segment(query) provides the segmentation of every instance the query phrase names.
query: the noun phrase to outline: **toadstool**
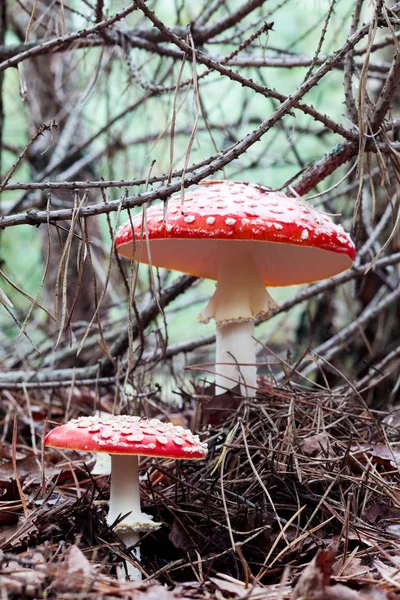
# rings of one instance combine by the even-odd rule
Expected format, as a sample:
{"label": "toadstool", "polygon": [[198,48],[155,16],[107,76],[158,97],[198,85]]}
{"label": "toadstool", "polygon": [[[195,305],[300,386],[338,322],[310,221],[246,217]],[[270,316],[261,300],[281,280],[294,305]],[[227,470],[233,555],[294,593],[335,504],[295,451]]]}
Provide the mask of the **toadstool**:
{"label": "toadstool", "polygon": [[217,288],[209,303],[200,316],[200,321],[207,322],[213,317],[217,323],[216,346],[216,389],[218,394],[240,382],[243,393],[256,389],[256,344],[254,338],[254,320],[269,318],[278,307],[265,288],[269,286],[286,286],[325,279],[351,267],[355,257],[355,247],[348,234],[327,215],[315,209],[304,201],[258,185],[231,181],[202,181],[201,187],[186,194],[183,203],[180,196],[172,196],[165,206],[153,206],[145,212],[146,222],[143,227],[141,214],[137,215],[120,229],[116,238],[116,249],[122,256],[155,266],[216,280]]}
{"label": "toadstool", "polygon": [[[138,545],[141,532],[157,529],[161,524],[153,522],[152,517],[141,511],[138,465],[138,455],[179,459],[205,459],[207,452],[207,446],[199,440],[198,436],[180,426],[176,426],[171,423],[164,423],[157,419],[150,419],[133,416],[92,416],[75,419],[50,431],[45,437],[45,445],[54,448],[105,453],[111,454],[111,476],[110,503],[107,521],[110,526],[122,516],[115,529],[127,547]],[[141,580],[140,572],[128,563],[128,573],[132,579]],[[134,550],[135,558],[140,561],[140,551],[137,546]]]}

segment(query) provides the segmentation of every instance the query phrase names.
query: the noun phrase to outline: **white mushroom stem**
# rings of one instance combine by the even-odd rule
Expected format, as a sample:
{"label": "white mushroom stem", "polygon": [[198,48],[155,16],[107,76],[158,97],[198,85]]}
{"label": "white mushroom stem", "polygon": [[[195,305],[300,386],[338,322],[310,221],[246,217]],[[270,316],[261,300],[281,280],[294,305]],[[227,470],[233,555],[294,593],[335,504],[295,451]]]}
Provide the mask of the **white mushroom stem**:
{"label": "white mushroom stem", "polygon": [[[107,522],[110,526],[123,515],[124,517],[118,524],[115,529],[117,533],[127,547],[137,545],[132,551],[136,559],[140,562],[140,548],[138,544],[140,540],[140,532],[158,528],[160,524],[153,522],[151,515],[147,515],[141,511],[140,500],[138,457],[135,455],[121,455],[113,454],[111,457],[111,479],[110,502],[109,510]],[[127,569],[130,580],[141,581],[141,572],[127,561]]]}
{"label": "white mushroom stem", "polygon": [[207,306],[200,316],[200,321],[207,322],[213,317],[217,324],[216,369],[216,393],[220,394],[226,389],[230,389],[239,383],[243,394],[248,395],[254,395],[256,384],[256,344],[254,340],[254,319],[259,318],[264,319],[269,318],[278,307],[265,288],[257,267],[253,243],[246,241],[232,243],[228,241],[220,243],[218,278],[216,290]]}
{"label": "white mushroom stem", "polygon": [[217,325],[216,340],[216,375],[215,382],[217,394],[233,387],[239,382],[241,385],[242,392],[244,387],[244,392],[251,395],[254,395],[256,384],[256,366],[255,362],[256,350],[256,343],[254,339],[254,321],[236,321],[230,323]]}

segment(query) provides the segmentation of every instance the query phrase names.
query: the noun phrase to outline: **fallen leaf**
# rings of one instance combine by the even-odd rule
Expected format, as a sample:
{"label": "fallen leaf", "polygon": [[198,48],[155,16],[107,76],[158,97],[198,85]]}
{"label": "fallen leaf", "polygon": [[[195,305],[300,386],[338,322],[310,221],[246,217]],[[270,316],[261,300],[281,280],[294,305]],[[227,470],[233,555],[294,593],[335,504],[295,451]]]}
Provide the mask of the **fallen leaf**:
{"label": "fallen leaf", "polygon": [[331,575],[333,571],[333,563],[336,553],[336,549],[332,547],[326,550],[319,551],[311,563],[306,568],[300,577],[293,591],[293,600],[388,600],[386,595],[381,589],[368,587],[360,591],[353,590],[342,584],[329,585]]}
{"label": "fallen leaf", "polygon": [[356,579],[362,575],[369,573],[369,567],[367,567],[363,564],[361,559],[355,556],[343,564],[342,560],[340,560],[333,565],[332,572],[333,576],[341,577],[352,578]]}
{"label": "fallen leaf", "polygon": [[400,451],[387,446],[386,444],[356,443],[351,448],[351,452],[357,452],[357,459],[361,462],[365,461],[360,451],[364,451],[366,454],[370,455],[375,462],[392,467],[398,467],[400,464]]}
{"label": "fallen leaf", "polygon": [[400,508],[398,507],[389,506],[388,504],[380,503],[374,503],[366,509],[363,515],[364,519],[368,522],[375,525],[380,528],[388,531],[388,527],[393,525],[393,521],[399,521],[400,517]]}
{"label": "fallen leaf", "polygon": [[178,520],[175,519],[172,526],[169,536],[169,539],[175,547],[183,550],[187,550],[192,547],[193,547],[193,543],[188,535]]}
{"label": "fallen leaf", "polygon": [[336,548],[332,547],[326,550],[319,550],[311,563],[307,566],[296,584],[293,594],[293,599],[296,600],[297,598],[308,597],[313,598],[318,596],[311,595],[317,593],[324,592],[325,588],[329,583],[330,578],[332,571],[333,562],[336,555]]}
{"label": "fallen leaf", "polygon": [[215,396],[209,400],[203,402],[202,421],[203,425],[211,425],[216,426],[222,423],[231,417],[232,413],[236,412],[244,400],[244,398],[238,393],[239,389],[239,386],[235,386],[237,387],[222,394]]}
{"label": "fallen leaf", "polygon": [[300,448],[304,454],[310,456],[315,455],[321,455],[328,456],[330,448],[329,437],[325,432],[321,432],[321,433],[310,436],[306,438],[300,440]]}
{"label": "fallen leaf", "polygon": [[235,595],[239,598],[248,598],[252,600],[256,600],[259,598],[266,598],[266,588],[259,585],[255,585],[249,584],[247,588],[244,582],[234,579],[234,578],[224,574],[219,574],[221,577],[210,577],[209,579],[216,585],[218,589],[229,594],[229,596]]}
{"label": "fallen leaf", "polygon": [[81,574],[86,578],[92,575],[94,570],[93,566],[86,557],[80,549],[75,545],[71,545],[68,549],[65,554],[65,558],[64,562],[67,573],[74,574]]}

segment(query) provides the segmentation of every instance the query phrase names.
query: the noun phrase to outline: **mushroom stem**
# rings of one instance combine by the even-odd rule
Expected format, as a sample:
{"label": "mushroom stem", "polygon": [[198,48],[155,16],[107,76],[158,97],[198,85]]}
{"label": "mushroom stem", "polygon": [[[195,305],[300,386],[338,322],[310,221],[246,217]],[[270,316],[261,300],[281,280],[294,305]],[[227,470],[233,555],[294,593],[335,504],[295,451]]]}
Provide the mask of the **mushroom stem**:
{"label": "mushroom stem", "polygon": [[219,251],[219,267],[216,291],[205,309],[200,316],[201,321],[206,322],[213,317],[217,323],[216,374],[216,393],[220,394],[226,389],[232,388],[240,381],[242,393],[254,394],[256,383],[256,345],[254,339],[254,320],[257,318],[268,319],[278,307],[265,288],[258,268],[253,244],[247,242],[239,243],[232,243],[228,242],[220,242]]}
{"label": "mushroom stem", "polygon": [[122,515],[128,515],[119,523],[118,527],[127,523],[132,524],[140,520],[141,514],[139,480],[138,457],[134,456],[113,454],[111,457],[111,477],[110,504],[107,522],[111,524]]}
{"label": "mushroom stem", "polygon": [[[140,548],[138,544],[140,540],[140,532],[157,528],[158,524],[153,522],[151,517],[141,511],[140,500],[139,474],[138,463],[138,456],[134,455],[125,455],[111,454],[111,478],[110,501],[109,512],[107,518],[107,523],[111,526],[120,516],[125,516],[117,525],[115,529],[117,533],[127,547],[137,546],[131,550],[136,560],[140,562]],[[139,581],[142,579],[140,571],[134,567],[131,563],[127,562],[127,571],[131,580]]]}
{"label": "mushroom stem", "polygon": [[230,323],[217,325],[216,342],[216,394],[222,394],[226,389],[230,389],[239,383],[243,394],[250,395],[254,395],[256,384],[256,343],[254,339],[254,321],[235,321]]}

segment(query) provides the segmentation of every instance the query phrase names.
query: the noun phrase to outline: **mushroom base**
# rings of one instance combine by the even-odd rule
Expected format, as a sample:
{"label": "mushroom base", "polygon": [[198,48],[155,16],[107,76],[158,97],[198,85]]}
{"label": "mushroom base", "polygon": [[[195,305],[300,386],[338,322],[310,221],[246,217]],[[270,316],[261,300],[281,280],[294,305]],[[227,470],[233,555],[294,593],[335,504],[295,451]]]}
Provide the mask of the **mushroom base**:
{"label": "mushroom base", "polygon": [[[140,532],[147,531],[158,528],[161,524],[153,522],[151,517],[141,511],[138,460],[137,455],[123,455],[111,454],[112,472],[111,476],[110,507],[106,522],[111,526],[117,521],[115,528],[116,532],[127,547],[136,546],[132,551],[136,560],[140,562]],[[130,580],[141,581],[141,572],[127,561],[127,570]]]}

